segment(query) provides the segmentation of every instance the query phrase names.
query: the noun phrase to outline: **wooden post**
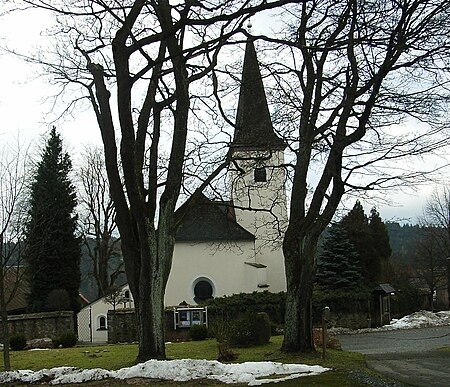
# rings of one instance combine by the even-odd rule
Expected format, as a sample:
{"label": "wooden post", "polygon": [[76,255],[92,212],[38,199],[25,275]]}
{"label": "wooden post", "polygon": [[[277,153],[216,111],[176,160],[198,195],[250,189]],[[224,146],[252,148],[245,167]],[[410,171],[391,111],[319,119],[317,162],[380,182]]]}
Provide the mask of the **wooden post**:
{"label": "wooden post", "polygon": [[383,303],[382,296],[380,293],[380,299],[379,297],[380,303],[380,326],[383,326]]}
{"label": "wooden post", "polygon": [[323,310],[322,313],[322,359],[324,360],[326,355],[327,337],[327,323],[330,317],[330,308],[326,306]]}

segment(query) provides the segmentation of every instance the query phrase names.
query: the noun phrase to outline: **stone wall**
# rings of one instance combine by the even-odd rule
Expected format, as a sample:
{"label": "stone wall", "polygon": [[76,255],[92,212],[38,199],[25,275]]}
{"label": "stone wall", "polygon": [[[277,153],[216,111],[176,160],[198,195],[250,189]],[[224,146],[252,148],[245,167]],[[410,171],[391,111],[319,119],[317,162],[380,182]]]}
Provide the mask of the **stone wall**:
{"label": "stone wall", "polygon": [[[108,311],[108,343],[135,342],[138,340],[137,333],[137,323],[135,318],[134,309],[121,309],[113,311],[113,310]],[[165,341],[185,341],[190,338],[189,329],[184,328],[174,329],[174,323],[173,319],[174,313],[172,309],[165,310]]]}
{"label": "stone wall", "polygon": [[[8,316],[8,322],[10,330],[10,334],[20,333],[25,335],[28,340],[47,337],[50,338],[55,338],[67,331],[76,332],[74,325],[74,313],[71,311],[64,311],[60,312],[50,312],[27,314]],[[0,321],[0,328],[2,323]]]}
{"label": "stone wall", "polygon": [[107,316],[108,338],[108,343],[114,343],[133,342],[137,341],[137,327],[134,309],[120,309],[116,310],[109,310]]}

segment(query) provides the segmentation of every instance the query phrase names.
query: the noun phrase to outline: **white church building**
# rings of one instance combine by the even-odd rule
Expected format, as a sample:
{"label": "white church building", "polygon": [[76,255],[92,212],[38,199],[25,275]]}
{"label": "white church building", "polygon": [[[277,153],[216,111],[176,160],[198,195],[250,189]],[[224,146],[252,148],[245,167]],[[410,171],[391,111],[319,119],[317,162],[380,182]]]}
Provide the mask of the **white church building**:
{"label": "white church building", "polygon": [[[177,233],[172,266],[165,294],[165,306],[176,306],[182,303],[196,305],[207,299],[221,296],[267,290],[273,292],[286,291],[286,284],[281,243],[287,217],[284,160],[285,142],[274,133],[253,41],[249,40],[246,45],[234,137],[231,146],[234,162],[228,173],[231,190],[232,202],[215,202],[203,195],[185,218]],[[103,298],[83,308],[78,315],[78,336],[80,341],[107,342],[107,312],[114,307]],[[131,308],[135,305],[127,284],[121,288],[122,298],[115,308]]]}

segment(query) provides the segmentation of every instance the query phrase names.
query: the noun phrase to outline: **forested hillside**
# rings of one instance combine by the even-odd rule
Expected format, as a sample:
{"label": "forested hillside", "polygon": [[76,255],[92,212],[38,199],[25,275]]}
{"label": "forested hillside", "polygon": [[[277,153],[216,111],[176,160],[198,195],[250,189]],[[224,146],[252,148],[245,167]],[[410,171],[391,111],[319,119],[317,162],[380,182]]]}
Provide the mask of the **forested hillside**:
{"label": "forested hillside", "polygon": [[391,261],[405,264],[410,263],[412,259],[418,238],[420,234],[420,227],[417,225],[412,225],[408,224],[402,225],[398,223],[386,223],[389,236],[392,253]]}

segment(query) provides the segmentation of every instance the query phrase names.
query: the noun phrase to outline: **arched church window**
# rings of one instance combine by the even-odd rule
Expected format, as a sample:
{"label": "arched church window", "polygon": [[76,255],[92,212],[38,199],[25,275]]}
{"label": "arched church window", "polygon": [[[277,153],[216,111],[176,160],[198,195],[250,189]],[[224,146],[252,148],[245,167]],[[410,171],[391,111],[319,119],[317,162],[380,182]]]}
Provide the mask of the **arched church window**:
{"label": "arched church window", "polygon": [[254,181],[257,182],[266,182],[267,180],[267,175],[266,168],[264,167],[258,167],[254,169]]}
{"label": "arched church window", "polygon": [[213,298],[213,293],[214,293],[212,284],[209,280],[205,279],[201,279],[195,283],[194,288],[194,300],[196,303],[200,303],[209,299]]}
{"label": "arched church window", "polygon": [[97,330],[105,330],[107,329],[106,322],[106,317],[104,316],[99,316],[98,319],[98,326]]}

